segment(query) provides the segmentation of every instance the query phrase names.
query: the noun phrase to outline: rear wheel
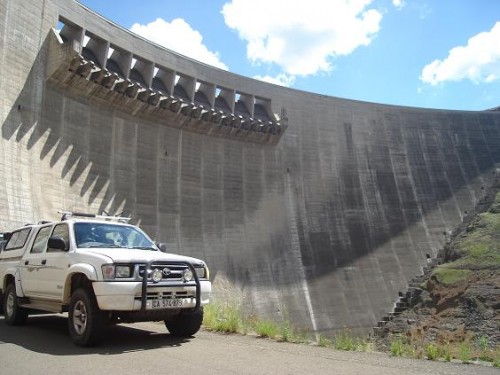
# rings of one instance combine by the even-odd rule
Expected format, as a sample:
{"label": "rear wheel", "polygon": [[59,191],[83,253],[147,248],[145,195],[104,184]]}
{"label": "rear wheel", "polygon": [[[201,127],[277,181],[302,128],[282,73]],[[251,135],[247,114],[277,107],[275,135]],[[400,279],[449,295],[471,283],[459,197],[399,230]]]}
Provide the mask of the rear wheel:
{"label": "rear wheel", "polygon": [[86,289],[81,288],[74,291],[71,297],[68,314],[68,326],[71,337],[73,341],[76,345],[85,347],[95,345],[101,340],[106,321],[104,313],[98,308],[97,302],[93,294]]}
{"label": "rear wheel", "polygon": [[187,312],[183,312],[170,319],[165,320],[166,327],[171,334],[175,336],[182,337],[186,337],[191,336],[198,332],[202,324],[203,320],[203,308],[201,307],[193,311]]}
{"label": "rear wheel", "polygon": [[15,284],[9,284],[6,289],[5,293],[3,296],[3,306],[5,322],[10,325],[21,325],[25,323],[28,317],[27,310],[19,306],[15,288]]}

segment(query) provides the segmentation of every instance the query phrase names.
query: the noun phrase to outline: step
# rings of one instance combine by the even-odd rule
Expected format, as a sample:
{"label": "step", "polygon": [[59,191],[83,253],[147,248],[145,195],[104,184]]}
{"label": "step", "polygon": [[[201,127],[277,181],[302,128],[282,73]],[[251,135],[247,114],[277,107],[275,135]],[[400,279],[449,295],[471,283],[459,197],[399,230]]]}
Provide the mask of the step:
{"label": "step", "polygon": [[408,303],[406,302],[397,302],[395,307],[397,308],[401,308],[406,309],[408,308]]}

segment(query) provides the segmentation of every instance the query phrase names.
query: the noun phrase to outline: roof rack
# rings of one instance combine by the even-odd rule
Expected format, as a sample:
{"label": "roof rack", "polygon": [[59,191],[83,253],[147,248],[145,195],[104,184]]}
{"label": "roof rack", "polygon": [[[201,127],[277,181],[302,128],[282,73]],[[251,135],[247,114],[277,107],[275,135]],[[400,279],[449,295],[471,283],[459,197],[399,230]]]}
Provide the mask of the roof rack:
{"label": "roof rack", "polygon": [[104,211],[103,213],[99,214],[92,214],[79,212],[63,211],[57,211],[62,215],[61,217],[61,221],[64,221],[69,219],[73,217],[78,217],[93,218],[97,219],[114,221],[123,222],[127,222],[132,219],[130,217],[120,216],[112,216],[108,214]]}

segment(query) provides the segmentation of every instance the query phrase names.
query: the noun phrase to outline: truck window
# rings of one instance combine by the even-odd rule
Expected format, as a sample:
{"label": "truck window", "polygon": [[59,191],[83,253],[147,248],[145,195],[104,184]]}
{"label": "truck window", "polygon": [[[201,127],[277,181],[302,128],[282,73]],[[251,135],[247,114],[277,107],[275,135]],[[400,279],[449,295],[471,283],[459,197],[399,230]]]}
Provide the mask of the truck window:
{"label": "truck window", "polygon": [[[68,244],[69,242],[69,232],[68,225],[66,224],[59,224],[54,227],[54,229],[52,234],[52,238],[57,236],[63,238]],[[61,252],[61,250],[49,248],[48,247],[47,252]]]}
{"label": "truck window", "polygon": [[31,230],[31,228],[25,228],[14,232],[13,232],[10,238],[5,246],[5,251],[13,250],[22,248],[25,244],[29,234]]}
{"label": "truck window", "polygon": [[42,227],[37,234],[31,250],[31,254],[42,253],[46,249],[47,243],[52,227],[48,226],[49,227]]}

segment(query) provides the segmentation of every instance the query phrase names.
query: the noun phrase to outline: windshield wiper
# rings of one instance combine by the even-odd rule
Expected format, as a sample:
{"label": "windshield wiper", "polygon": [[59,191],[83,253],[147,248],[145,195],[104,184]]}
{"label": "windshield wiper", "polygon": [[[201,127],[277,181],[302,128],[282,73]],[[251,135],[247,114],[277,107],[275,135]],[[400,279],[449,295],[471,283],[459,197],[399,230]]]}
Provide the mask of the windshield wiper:
{"label": "windshield wiper", "polygon": [[79,246],[81,248],[119,248],[123,247],[115,244],[97,244],[93,245]]}
{"label": "windshield wiper", "polygon": [[157,249],[153,247],[149,246],[134,246],[130,248],[132,249],[149,250],[157,251]]}

